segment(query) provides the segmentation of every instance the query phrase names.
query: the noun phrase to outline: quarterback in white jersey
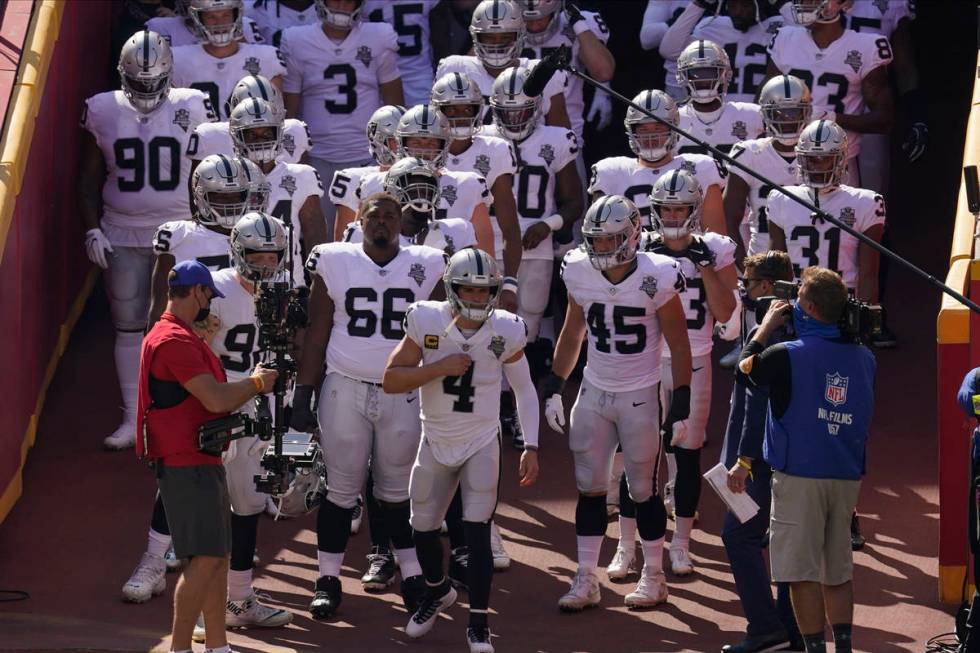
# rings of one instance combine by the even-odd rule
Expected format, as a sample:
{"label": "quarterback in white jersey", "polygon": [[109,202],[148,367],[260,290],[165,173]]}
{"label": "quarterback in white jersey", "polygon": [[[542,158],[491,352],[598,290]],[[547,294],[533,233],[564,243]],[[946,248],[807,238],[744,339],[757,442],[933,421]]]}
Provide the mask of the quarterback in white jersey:
{"label": "quarterback in white jersey", "polygon": [[[246,14],[257,27],[259,33],[264,41],[278,48],[280,44],[282,32],[289,27],[308,25],[319,22],[314,0],[303,0],[284,3],[280,0],[246,0]],[[294,8],[306,4],[305,8]]]}
{"label": "quarterback in white jersey", "polygon": [[371,22],[386,23],[394,28],[398,38],[398,66],[401,76],[406,106],[428,102],[433,78],[433,58],[431,44],[429,14],[440,0],[365,0],[361,10],[364,17]]}
{"label": "quarterback in white jersey", "polygon": [[[617,447],[622,449],[630,495],[635,503],[645,562],[640,582],[624,599],[629,608],[652,607],[666,601],[667,589],[661,561],[667,518],[654,481],[661,448],[658,427],[661,423],[658,389],[661,378],[661,352],[664,338],[674,357],[673,372],[679,386],[688,384],[691,374],[691,359],[683,310],[678,293],[684,291],[684,278],[676,261],[654,254],[637,252],[641,234],[639,210],[623,196],[604,196],[591,205],[582,224],[583,246],[567,253],[562,263],[561,274],[568,292],[568,308],[556,349],[551,374],[541,383],[547,421],[554,430],[564,431],[565,417],[562,395],[565,381],[578,359],[583,338],[588,337],[588,354],[581,387],[570,417],[569,447],[573,453],[578,500],[575,523],[579,567],[568,592],[558,600],[560,610],[574,612],[599,604],[600,594],[596,572],[601,544],[607,528],[606,496],[610,470]],[[688,416],[683,393],[677,393],[665,421],[669,425]]]}
{"label": "quarterback in white jersey", "polygon": [[[174,47],[197,44],[200,40],[196,33],[190,18],[179,16],[167,16],[150,18],[146,23],[147,29],[158,33]],[[242,35],[241,40],[246,43],[263,43],[267,41],[261,33],[260,27],[255,22],[246,17],[242,22]]]}
{"label": "quarterback in white jersey", "polygon": [[[386,194],[368,198],[360,208],[365,240],[360,244],[338,242],[319,245],[312,250],[306,266],[314,277],[309,308],[311,321],[305,338],[294,397],[292,424],[299,431],[312,432],[319,421],[330,486],[318,517],[319,574],[310,608],[315,619],[333,615],[342,600],[339,576],[350,531],[351,517],[370,470],[374,483],[373,490],[401,567],[403,597],[412,611],[424,586],[414,549],[409,518],[409,480],[412,456],[418,447],[421,430],[416,391],[388,394],[380,386],[388,357],[404,335],[403,320],[410,304],[442,293],[439,281],[446,265],[444,252],[424,246],[400,247],[401,207],[396,199]],[[319,420],[312,413],[313,385],[320,381],[325,359],[327,372],[320,391]]]}

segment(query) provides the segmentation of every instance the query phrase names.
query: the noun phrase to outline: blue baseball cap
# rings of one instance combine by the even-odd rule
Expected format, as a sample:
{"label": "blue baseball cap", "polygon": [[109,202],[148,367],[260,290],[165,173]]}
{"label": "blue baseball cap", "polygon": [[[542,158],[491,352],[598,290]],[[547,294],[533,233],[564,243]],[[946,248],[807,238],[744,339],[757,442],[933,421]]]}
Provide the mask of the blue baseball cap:
{"label": "blue baseball cap", "polygon": [[206,266],[200,262],[195,260],[186,260],[175,265],[172,269],[173,274],[169,281],[169,287],[202,285],[211,289],[214,297],[221,298],[226,297],[215,287],[210,270]]}

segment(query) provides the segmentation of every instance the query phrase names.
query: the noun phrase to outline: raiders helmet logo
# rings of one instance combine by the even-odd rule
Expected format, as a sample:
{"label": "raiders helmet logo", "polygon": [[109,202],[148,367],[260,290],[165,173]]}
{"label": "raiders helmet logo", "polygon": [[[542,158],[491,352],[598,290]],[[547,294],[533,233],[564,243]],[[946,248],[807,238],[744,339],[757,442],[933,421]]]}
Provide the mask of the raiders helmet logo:
{"label": "raiders helmet logo", "polygon": [[294,136],[285,133],[282,137],[281,143],[284,150],[287,151],[291,157],[294,153],[296,148]]}
{"label": "raiders helmet logo", "polygon": [[252,75],[258,75],[261,70],[259,59],[255,57],[248,57],[243,65],[243,69]]}
{"label": "raiders helmet logo", "polygon": [[486,177],[489,173],[491,165],[489,157],[483,154],[478,154],[473,166],[476,171],[480,173],[481,176]]}
{"label": "raiders helmet logo", "polygon": [[655,277],[647,275],[643,279],[640,288],[649,298],[653,299],[656,294],[658,286]]}
{"label": "raiders helmet logo", "polygon": [[490,351],[499,359],[502,355],[505,349],[505,341],[503,337],[495,334],[491,339],[487,349]]}
{"label": "raiders helmet logo", "polygon": [[545,161],[550,166],[555,158],[555,154],[554,150],[552,146],[547,144],[543,144],[539,152],[539,157]]}
{"label": "raiders helmet logo", "polygon": [[441,188],[441,198],[445,200],[449,205],[449,206],[453,206],[458,197],[456,187],[453,185],[447,185]]}
{"label": "raiders helmet logo", "polygon": [[373,54],[371,48],[368,46],[360,46],[357,51],[355,58],[363,64],[366,69],[370,66],[373,59]]}
{"label": "raiders helmet logo", "polygon": [[851,67],[855,73],[859,72],[863,65],[862,54],[856,50],[850,50],[845,58],[844,63]]}
{"label": "raiders helmet logo", "polygon": [[285,175],[280,182],[279,187],[283,189],[292,197],[297,188],[295,177],[289,175]]}
{"label": "raiders helmet logo", "polygon": [[420,288],[426,278],[425,269],[423,265],[419,263],[413,263],[407,275],[414,280]]}
{"label": "raiders helmet logo", "polygon": [[853,227],[855,223],[855,210],[851,207],[844,207],[841,211],[839,217],[840,221],[846,224],[850,227]]}
{"label": "raiders helmet logo", "polygon": [[190,115],[188,110],[184,109],[179,109],[175,111],[173,123],[181,127],[184,132],[188,131],[190,120]]}

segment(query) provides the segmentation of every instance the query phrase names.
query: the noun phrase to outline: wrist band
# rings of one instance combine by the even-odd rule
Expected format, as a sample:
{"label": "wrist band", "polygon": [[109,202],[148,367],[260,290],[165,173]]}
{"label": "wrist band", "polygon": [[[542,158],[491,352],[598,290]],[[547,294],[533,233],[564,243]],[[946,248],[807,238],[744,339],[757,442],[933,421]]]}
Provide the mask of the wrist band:
{"label": "wrist band", "polygon": [[564,218],[559,214],[555,214],[541,220],[554,232],[561,229],[564,225]]}
{"label": "wrist band", "polygon": [[264,382],[261,376],[253,375],[249,377],[256,389],[257,393],[262,393],[264,390]]}
{"label": "wrist band", "polygon": [[524,446],[524,450],[527,451],[537,452],[538,450],[538,446],[525,444]]}
{"label": "wrist band", "polygon": [[754,479],[752,475],[752,467],[751,462],[744,457],[740,455],[737,459],[737,464],[741,467],[745,469],[749,472],[750,479]]}
{"label": "wrist band", "polygon": [[516,293],[518,289],[518,282],[516,278],[508,276],[503,279],[501,290],[504,291],[510,290]]}
{"label": "wrist band", "polygon": [[585,32],[591,31],[589,26],[585,20],[582,19],[577,21],[572,25],[573,31],[576,35],[580,35]]}

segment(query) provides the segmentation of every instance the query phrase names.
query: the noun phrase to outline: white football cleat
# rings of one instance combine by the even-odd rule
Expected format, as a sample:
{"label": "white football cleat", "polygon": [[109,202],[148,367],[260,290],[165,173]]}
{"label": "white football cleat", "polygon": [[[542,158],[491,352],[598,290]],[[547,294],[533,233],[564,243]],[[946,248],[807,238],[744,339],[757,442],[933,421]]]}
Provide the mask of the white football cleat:
{"label": "white football cleat", "polygon": [[[409,621],[405,630],[406,634],[413,639],[421,637],[431,630],[434,625],[439,614],[449,608],[456,602],[458,595],[456,590],[449,584],[448,589],[440,597],[434,597],[429,593],[423,598],[418,608]],[[433,591],[429,587],[429,592]]]}
{"label": "white football cleat", "polygon": [[166,565],[163,558],[144,553],[140,562],[129,579],[122,588],[123,599],[128,602],[141,603],[148,601],[153,596],[163,593],[166,587]]}
{"label": "white football cleat", "polygon": [[292,622],[293,614],[285,610],[271,607],[260,603],[254,592],[247,598],[240,601],[227,601],[225,619],[227,628],[246,628],[253,627],[272,628],[284,626]]}
{"label": "white football cleat", "polygon": [[599,583],[594,572],[579,567],[571,584],[570,590],[559,599],[558,605],[560,610],[566,612],[578,612],[590,607],[598,606],[601,598],[599,587]]}
{"label": "white football cleat", "polygon": [[665,577],[663,572],[651,573],[645,567],[635,590],[627,595],[624,600],[626,606],[632,609],[653,607],[666,602],[668,595],[668,590]]}
{"label": "white football cleat", "polygon": [[675,507],[673,494],[674,488],[674,483],[669,481],[664,485],[663,496],[663,501],[666,512],[669,519],[675,519],[674,511]]}
{"label": "white football cleat", "polygon": [[624,547],[618,545],[614,557],[607,568],[607,574],[610,580],[614,580],[618,581],[627,579],[630,575],[634,575],[638,572],[635,565],[636,557],[636,552],[635,545]]}
{"label": "white football cleat", "polygon": [[669,556],[671,564],[671,568],[673,573],[678,576],[686,576],[694,573],[694,566],[690,556],[689,552],[686,548],[676,547],[672,544],[669,550]]}
{"label": "white football cleat", "polygon": [[136,428],[136,422],[125,420],[115,431],[114,433],[106,437],[103,442],[105,449],[114,451],[127,449],[135,446]]}
{"label": "white football cleat", "polygon": [[496,523],[491,522],[491,548],[493,560],[493,567],[495,571],[499,571],[508,569],[511,563],[511,559],[504,547],[503,541]]}

